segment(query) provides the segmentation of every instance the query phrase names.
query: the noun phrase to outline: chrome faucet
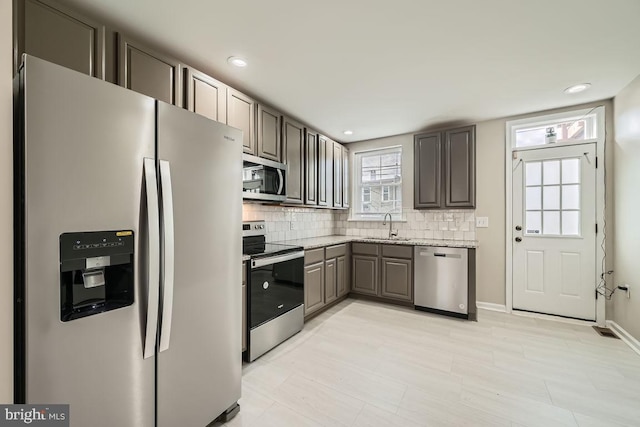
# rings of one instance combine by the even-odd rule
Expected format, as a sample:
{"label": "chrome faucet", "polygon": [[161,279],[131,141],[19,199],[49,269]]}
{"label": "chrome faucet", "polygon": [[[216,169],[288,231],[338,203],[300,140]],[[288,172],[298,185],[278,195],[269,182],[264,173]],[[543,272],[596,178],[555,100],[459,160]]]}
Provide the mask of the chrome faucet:
{"label": "chrome faucet", "polygon": [[387,215],[389,218],[389,239],[391,239],[395,237],[397,237],[398,232],[393,232],[392,227],[392,217],[390,213],[389,212],[385,214],[383,221],[383,226],[387,225],[386,224]]}

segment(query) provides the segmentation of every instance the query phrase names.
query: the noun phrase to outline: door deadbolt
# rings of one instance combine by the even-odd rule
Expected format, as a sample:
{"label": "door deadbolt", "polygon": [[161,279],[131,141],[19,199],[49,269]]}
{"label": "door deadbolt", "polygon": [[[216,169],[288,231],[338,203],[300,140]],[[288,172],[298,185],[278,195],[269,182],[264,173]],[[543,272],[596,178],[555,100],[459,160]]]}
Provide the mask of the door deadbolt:
{"label": "door deadbolt", "polygon": [[522,240],[522,238],[520,237],[516,237],[515,240],[517,242],[521,242]]}
{"label": "door deadbolt", "polygon": [[518,224],[515,228],[516,231],[521,231],[522,229],[523,228],[519,225]]}

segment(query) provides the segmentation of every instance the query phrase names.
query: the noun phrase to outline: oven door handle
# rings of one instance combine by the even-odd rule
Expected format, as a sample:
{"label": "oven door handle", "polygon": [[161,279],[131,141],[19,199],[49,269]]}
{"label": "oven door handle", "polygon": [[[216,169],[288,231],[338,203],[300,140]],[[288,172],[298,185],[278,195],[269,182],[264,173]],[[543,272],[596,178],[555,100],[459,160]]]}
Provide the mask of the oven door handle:
{"label": "oven door handle", "polygon": [[266,265],[270,265],[281,262],[287,261],[304,257],[304,251],[296,251],[298,252],[289,253],[277,256],[255,259],[251,260],[251,267],[252,269],[261,267]]}

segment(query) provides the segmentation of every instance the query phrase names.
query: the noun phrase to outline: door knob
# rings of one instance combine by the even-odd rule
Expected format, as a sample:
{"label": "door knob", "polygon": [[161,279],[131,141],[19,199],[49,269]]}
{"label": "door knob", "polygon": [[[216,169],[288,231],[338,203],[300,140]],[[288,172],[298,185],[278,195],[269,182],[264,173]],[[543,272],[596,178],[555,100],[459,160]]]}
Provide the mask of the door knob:
{"label": "door knob", "polygon": [[517,242],[521,242],[522,240],[522,238],[520,237],[516,237],[515,240]]}
{"label": "door knob", "polygon": [[521,231],[522,229],[523,228],[519,225],[518,224],[515,228],[516,231]]}

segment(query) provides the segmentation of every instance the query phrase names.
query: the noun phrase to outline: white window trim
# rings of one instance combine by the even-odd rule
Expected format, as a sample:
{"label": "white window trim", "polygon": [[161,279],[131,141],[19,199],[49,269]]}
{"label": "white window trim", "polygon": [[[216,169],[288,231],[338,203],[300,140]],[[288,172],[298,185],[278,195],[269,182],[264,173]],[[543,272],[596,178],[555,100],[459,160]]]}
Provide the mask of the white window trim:
{"label": "white window trim", "polygon": [[[363,222],[380,222],[384,221],[384,212],[374,217],[361,217],[359,213],[356,212],[357,205],[361,197],[360,190],[362,186],[360,168],[356,161],[358,154],[364,154],[372,152],[382,152],[386,151],[393,152],[399,149],[401,154],[401,174],[405,159],[403,147],[402,145],[393,145],[384,147],[374,148],[366,150],[355,151],[351,153],[352,159],[353,159],[352,168],[353,173],[352,178],[352,200],[354,201],[349,210],[348,222],[362,221]],[[392,213],[392,222],[406,222],[405,211],[403,207],[401,207],[401,213]],[[404,185],[405,176],[402,176],[401,189],[401,195],[402,193],[402,185]]]}
{"label": "white window trim", "polygon": [[[506,188],[506,201],[505,205],[506,213],[506,261],[505,276],[506,313],[513,313],[513,232],[512,195],[513,177],[511,172],[513,151],[520,151],[536,149],[542,149],[559,146],[578,145],[596,142],[596,154],[599,159],[599,166],[596,170],[596,221],[599,226],[599,230],[596,239],[596,275],[595,279],[596,287],[600,282],[600,278],[603,271],[602,259],[604,258],[605,237],[603,232],[605,201],[605,145],[606,141],[605,116],[605,107],[601,105],[593,108],[589,108],[533,117],[506,122],[506,147],[505,154]],[[527,147],[515,148],[515,131],[522,128],[534,126],[552,121],[563,121],[590,114],[596,114],[597,137],[593,139],[563,142]],[[601,327],[606,327],[606,302],[604,297],[599,296],[596,301],[596,323]]]}

